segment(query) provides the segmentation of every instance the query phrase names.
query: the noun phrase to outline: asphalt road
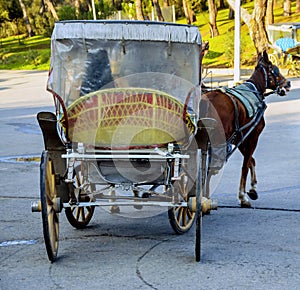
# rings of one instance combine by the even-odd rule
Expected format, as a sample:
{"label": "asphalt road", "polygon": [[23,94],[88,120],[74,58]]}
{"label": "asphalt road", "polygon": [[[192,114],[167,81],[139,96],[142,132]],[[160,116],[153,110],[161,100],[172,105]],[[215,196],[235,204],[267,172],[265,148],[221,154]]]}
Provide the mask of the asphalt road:
{"label": "asphalt road", "polygon": [[53,110],[51,95],[45,91],[47,72],[0,71],[0,247],[0,289],[130,289],[299,289],[300,275],[300,124],[300,79],[292,79],[293,88],[287,97],[269,96],[266,117],[267,125],[260,139],[258,148],[256,152],[259,199],[252,203],[253,209],[242,209],[238,207],[236,198],[242,159],[239,153],[235,153],[230,159],[216,184],[213,197],[218,199],[219,209],[203,219],[202,262],[197,264],[194,259],[194,228],[185,235],[179,236],[174,234],[169,224],[166,212],[145,218],[129,218],[110,214],[101,208],[97,209],[89,227],[84,230],[75,230],[67,222],[64,213],[60,214],[60,235],[59,258],[54,264],[48,262],[43,239],[41,217],[40,213],[31,213],[31,202],[39,198],[39,164],[35,162],[16,161],[17,157],[39,156],[43,149],[43,141],[36,119],[36,114],[43,110]]}

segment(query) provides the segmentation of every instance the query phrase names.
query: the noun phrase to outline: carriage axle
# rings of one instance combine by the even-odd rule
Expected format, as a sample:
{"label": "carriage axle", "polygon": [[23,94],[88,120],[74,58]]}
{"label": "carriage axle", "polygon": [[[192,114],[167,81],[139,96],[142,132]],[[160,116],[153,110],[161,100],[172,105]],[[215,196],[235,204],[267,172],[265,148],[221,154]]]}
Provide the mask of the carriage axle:
{"label": "carriage axle", "polygon": [[[203,214],[209,213],[212,210],[217,210],[218,206],[217,204],[217,200],[213,199],[208,199],[204,197],[202,197],[201,202],[201,210]],[[191,212],[196,212],[197,206],[196,197],[190,197],[187,204]]]}
{"label": "carriage axle", "polygon": [[[54,211],[58,213],[62,211],[62,206],[61,201],[59,197],[55,197],[57,198],[52,199],[52,206],[54,210]],[[42,210],[42,204],[41,200],[36,200],[38,201],[33,201],[31,204],[31,211],[34,212],[41,212]]]}

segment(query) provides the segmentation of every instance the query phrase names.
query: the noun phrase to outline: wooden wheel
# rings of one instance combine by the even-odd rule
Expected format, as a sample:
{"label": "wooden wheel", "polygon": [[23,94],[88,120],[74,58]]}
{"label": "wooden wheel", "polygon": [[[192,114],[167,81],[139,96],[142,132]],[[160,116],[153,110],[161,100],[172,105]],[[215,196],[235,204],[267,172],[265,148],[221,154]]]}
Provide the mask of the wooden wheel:
{"label": "wooden wheel", "polygon": [[196,217],[195,236],[196,234],[195,243],[195,258],[197,262],[200,262],[201,258],[201,247],[202,225],[202,207],[201,202],[203,194],[203,190],[204,190],[206,185],[207,169],[207,163],[208,153],[207,149],[203,150],[198,150],[197,157],[197,168],[196,191]]}
{"label": "wooden wheel", "polygon": [[[177,207],[173,207],[168,210],[168,215],[170,223],[174,231],[178,234],[183,234],[190,230],[195,220],[195,212],[193,212],[187,207],[179,206]],[[180,177],[180,180],[174,183],[174,192],[175,196],[178,192],[182,199],[187,202],[189,197],[194,194],[192,189],[193,188],[193,181],[185,170],[183,170]]]}
{"label": "wooden wheel", "polygon": [[[82,229],[86,227],[89,223],[93,215],[95,207],[93,206],[79,207],[73,206],[75,207],[66,208],[65,211],[66,216],[70,224],[74,227],[78,229]],[[81,164],[75,168],[74,173],[75,181],[74,186],[76,187],[74,188],[79,190],[79,201],[83,201],[87,202],[91,200],[90,199],[89,195],[84,192],[92,189],[92,185],[89,185],[87,189],[80,188],[84,181],[84,179],[81,168]]]}
{"label": "wooden wheel", "polygon": [[51,262],[55,261],[57,256],[59,241],[59,214],[58,214],[60,206],[59,203],[59,199],[57,195],[56,186],[55,174],[53,165],[53,161],[50,159],[48,151],[43,151],[41,158],[40,171],[40,187],[41,207],[44,239],[48,257]]}

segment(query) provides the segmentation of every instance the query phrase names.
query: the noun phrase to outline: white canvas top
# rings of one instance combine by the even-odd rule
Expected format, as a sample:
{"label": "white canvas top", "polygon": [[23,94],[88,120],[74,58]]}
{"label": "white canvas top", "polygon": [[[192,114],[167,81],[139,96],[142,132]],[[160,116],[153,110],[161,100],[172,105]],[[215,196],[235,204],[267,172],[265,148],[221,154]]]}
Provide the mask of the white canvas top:
{"label": "white canvas top", "polygon": [[56,23],[52,35],[52,40],[61,39],[93,39],[116,40],[136,40],[145,41],[149,40],[154,41],[164,41],[186,43],[197,44],[201,45],[201,36],[197,27],[193,26],[161,22],[139,21],[62,21]]}

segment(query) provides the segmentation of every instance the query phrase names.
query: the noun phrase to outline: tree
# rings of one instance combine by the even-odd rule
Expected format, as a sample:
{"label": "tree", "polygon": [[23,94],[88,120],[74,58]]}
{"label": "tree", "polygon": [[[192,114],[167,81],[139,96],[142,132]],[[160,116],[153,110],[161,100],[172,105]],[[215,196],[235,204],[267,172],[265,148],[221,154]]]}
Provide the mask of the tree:
{"label": "tree", "polygon": [[158,0],[152,0],[154,6],[156,11],[157,16],[159,21],[164,21],[164,18],[162,14],[160,6],[158,2]]}
{"label": "tree", "polygon": [[274,4],[274,0],[268,0],[267,2],[266,19],[266,24],[269,25],[274,23],[274,16],[273,12]]}
{"label": "tree", "polygon": [[291,0],[284,0],[284,8],[283,6],[284,10],[283,15],[286,16],[290,16],[291,14]]}
{"label": "tree", "polygon": [[145,19],[144,16],[142,8],[142,0],[136,0],[136,8],[137,20],[143,20]]}
{"label": "tree", "polygon": [[220,2],[219,7],[221,9],[225,9],[225,1],[223,0],[218,1]]}
{"label": "tree", "polygon": [[[18,36],[20,34],[19,27],[19,19],[22,19],[22,15],[23,16],[21,8],[17,0],[12,0],[12,1],[7,8],[8,8],[8,18],[9,20],[14,22],[16,27],[17,33]],[[20,38],[18,37],[19,45],[20,43]]]}
{"label": "tree", "polygon": [[7,21],[8,19],[9,21],[9,10],[7,4],[7,2],[0,2],[0,25],[3,22]]}
{"label": "tree", "polygon": [[[254,9],[251,16],[245,8],[241,8],[241,17],[249,29],[250,35],[257,53],[260,53],[267,49],[269,43],[265,26],[265,20],[267,4],[267,0],[254,0]],[[228,3],[233,10],[235,9],[235,0],[227,0]]]}
{"label": "tree", "polygon": [[23,17],[23,15],[21,7],[18,2],[18,0],[12,0],[12,1],[8,8],[8,19],[12,21],[16,21],[21,18]]}
{"label": "tree", "polygon": [[254,43],[256,49],[258,53],[259,53],[265,50],[268,46],[268,38],[265,26],[265,20],[267,5],[267,1],[269,0],[255,0],[254,3],[254,10],[253,12],[250,27],[251,25],[250,35]]}
{"label": "tree", "polygon": [[300,0],[296,0],[296,13],[300,13]]}
{"label": "tree", "polygon": [[34,33],[31,26],[29,18],[28,19],[26,8],[23,2],[23,0],[19,0],[19,3],[21,7],[23,15],[23,18],[25,22],[28,33],[29,38],[30,37],[34,36]]}
{"label": "tree", "polygon": [[194,13],[189,4],[188,0],[182,0],[183,7],[185,16],[187,21],[187,24],[192,24],[195,20],[196,22],[196,18]]}
{"label": "tree", "polygon": [[217,6],[215,0],[208,0],[209,18],[210,18],[209,22],[211,33],[211,38],[212,38],[219,35],[219,31],[218,30],[216,21],[217,15]]}
{"label": "tree", "polygon": [[51,0],[41,0],[44,1],[47,7],[48,11],[50,11],[52,15],[56,22],[57,21],[59,20],[59,18],[53,4]]}

